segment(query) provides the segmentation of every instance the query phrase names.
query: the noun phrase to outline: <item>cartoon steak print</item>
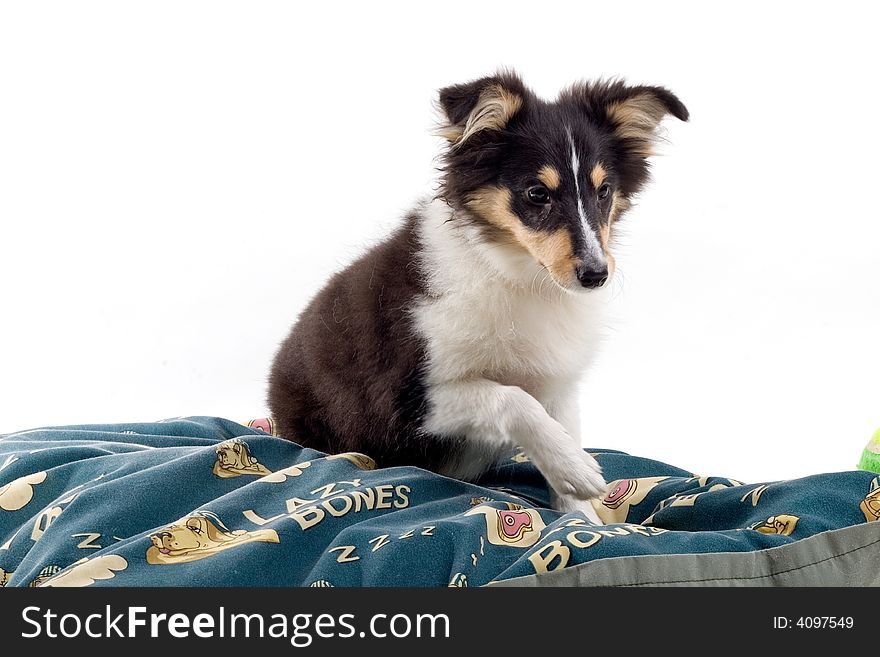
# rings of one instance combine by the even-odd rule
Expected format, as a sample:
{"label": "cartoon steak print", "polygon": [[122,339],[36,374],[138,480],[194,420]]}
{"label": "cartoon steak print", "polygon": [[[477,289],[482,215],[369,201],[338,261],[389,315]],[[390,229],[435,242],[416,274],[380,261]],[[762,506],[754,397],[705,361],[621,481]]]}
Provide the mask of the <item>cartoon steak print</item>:
{"label": "cartoon steak print", "polygon": [[269,435],[276,436],[275,424],[273,418],[260,418],[258,419],[254,419],[249,421],[246,426],[258,429]]}
{"label": "cartoon steak print", "polygon": [[[609,485],[609,491],[601,501],[594,503],[595,510],[602,522],[606,524],[625,522],[629,520],[629,512],[632,507],[640,504],[657,485],[669,477],[661,476],[659,477],[627,478],[613,481]],[[634,519],[635,522],[642,522],[646,518],[642,516]]]}
{"label": "cartoon steak print", "polygon": [[607,507],[613,509],[617,508],[631,495],[638,489],[638,482],[634,479],[622,479],[610,490],[603,500],[603,504]]}
{"label": "cartoon steak print", "polygon": [[507,508],[499,509],[487,504],[480,504],[465,512],[465,516],[483,515],[485,521],[486,531],[485,537],[490,545],[526,549],[533,546],[540,540],[542,531],[546,528],[546,524],[538,511],[534,509],[527,509],[520,505],[510,502],[501,502]]}
{"label": "cartoon steak print", "polygon": [[527,511],[520,511],[498,510],[498,523],[499,533],[503,538],[514,542],[520,539],[527,531],[531,531],[533,525],[531,517]]}

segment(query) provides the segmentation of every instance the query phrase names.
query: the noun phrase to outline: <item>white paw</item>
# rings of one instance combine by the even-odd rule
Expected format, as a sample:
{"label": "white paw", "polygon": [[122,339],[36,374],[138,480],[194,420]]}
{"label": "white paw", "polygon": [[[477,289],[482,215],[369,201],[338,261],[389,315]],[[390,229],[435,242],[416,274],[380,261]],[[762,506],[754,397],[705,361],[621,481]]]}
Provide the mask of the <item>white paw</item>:
{"label": "white paw", "polygon": [[566,433],[566,440],[549,442],[546,447],[530,455],[536,466],[543,473],[551,487],[560,496],[569,496],[584,500],[604,496],[607,491],[607,485],[602,475],[600,466],[593,457],[578,447]]}
{"label": "white paw", "polygon": [[576,498],[571,496],[553,494],[552,501],[553,508],[564,513],[582,513],[591,523],[599,525],[604,524],[599,517],[595,509],[590,501]]}
{"label": "white paw", "polygon": [[604,496],[607,492],[607,484],[602,474],[601,468],[594,458],[582,450],[578,450],[577,455],[571,459],[567,468],[560,479],[560,485],[564,489],[557,491],[563,494],[568,494],[580,499],[588,499]]}

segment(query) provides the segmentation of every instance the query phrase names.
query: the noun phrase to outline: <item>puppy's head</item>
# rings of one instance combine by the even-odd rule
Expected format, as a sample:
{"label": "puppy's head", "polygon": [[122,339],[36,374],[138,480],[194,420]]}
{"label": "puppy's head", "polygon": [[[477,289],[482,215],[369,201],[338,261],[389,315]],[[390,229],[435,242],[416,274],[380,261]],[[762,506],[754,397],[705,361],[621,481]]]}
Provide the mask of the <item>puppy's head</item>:
{"label": "puppy's head", "polygon": [[519,254],[528,267],[543,267],[560,287],[572,291],[602,287],[614,270],[614,259],[609,249],[613,226],[629,206],[631,198],[648,179],[648,163],[660,123],[667,114],[686,121],[689,112],[674,94],[659,86],[628,86],[621,81],[579,83],[562,92],[555,102],[544,102],[528,89],[515,74],[506,72],[440,90],[440,107],[445,119],[440,132],[449,142],[444,161],[443,197],[480,231],[481,238],[493,246]]}

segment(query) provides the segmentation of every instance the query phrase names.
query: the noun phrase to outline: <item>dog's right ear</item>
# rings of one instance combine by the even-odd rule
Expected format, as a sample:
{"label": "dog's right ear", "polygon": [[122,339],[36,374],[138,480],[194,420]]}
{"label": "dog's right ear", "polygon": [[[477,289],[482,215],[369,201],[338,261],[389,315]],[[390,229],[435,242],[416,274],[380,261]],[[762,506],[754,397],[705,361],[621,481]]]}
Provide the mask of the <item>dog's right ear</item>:
{"label": "dog's right ear", "polygon": [[459,148],[475,136],[482,133],[500,132],[507,126],[511,118],[521,109],[527,92],[520,78],[513,72],[504,72],[459,85],[455,85],[439,90],[439,104],[445,120],[438,133],[447,139],[453,148]]}

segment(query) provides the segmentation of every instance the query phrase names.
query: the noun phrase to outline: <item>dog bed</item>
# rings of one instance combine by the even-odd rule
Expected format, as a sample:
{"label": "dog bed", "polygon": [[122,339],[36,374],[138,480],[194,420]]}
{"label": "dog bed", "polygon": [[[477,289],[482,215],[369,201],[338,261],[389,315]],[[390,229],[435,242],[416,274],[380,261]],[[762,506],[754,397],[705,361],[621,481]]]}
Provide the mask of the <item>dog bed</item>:
{"label": "dog bed", "polygon": [[243,425],[220,418],[192,417],[160,422],[39,429],[0,436],[0,583],[6,586],[419,586],[539,585],[880,585],[880,477],[863,471],[822,474],[791,481],[749,484],[723,477],[702,476],[663,463],[611,450],[592,450],[612,484],[608,496],[594,505],[604,524],[596,527],[582,515],[549,511],[546,483],[524,454],[515,451],[474,486],[411,467],[377,469],[369,456],[355,453],[328,456],[274,436],[269,420]]}

